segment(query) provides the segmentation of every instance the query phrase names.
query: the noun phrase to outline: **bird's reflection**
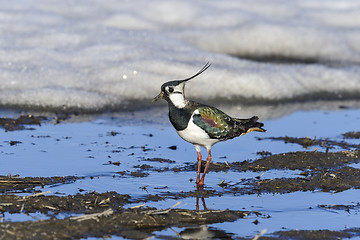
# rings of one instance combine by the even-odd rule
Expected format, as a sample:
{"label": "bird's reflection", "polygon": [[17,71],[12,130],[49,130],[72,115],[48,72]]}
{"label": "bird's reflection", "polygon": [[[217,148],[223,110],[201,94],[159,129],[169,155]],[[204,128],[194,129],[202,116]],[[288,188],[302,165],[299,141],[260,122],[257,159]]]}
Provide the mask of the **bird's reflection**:
{"label": "bird's reflection", "polygon": [[229,233],[226,232],[213,227],[209,227],[208,225],[201,225],[199,226],[186,228],[178,234],[181,238],[182,239],[232,239],[233,234]]}
{"label": "bird's reflection", "polygon": [[[222,230],[209,226],[206,224],[202,225],[196,225],[187,227],[182,230],[183,231],[178,232],[171,228],[170,229],[176,233],[176,235],[182,239],[232,239],[233,233],[228,233]],[[196,197],[196,210],[199,211],[202,204],[202,209],[200,210],[208,210],[206,204],[205,197]]]}
{"label": "bird's reflection", "polygon": [[198,212],[200,208],[199,205],[199,200],[200,198],[203,206],[203,210],[207,210],[206,203],[204,197],[196,197],[196,209]]}

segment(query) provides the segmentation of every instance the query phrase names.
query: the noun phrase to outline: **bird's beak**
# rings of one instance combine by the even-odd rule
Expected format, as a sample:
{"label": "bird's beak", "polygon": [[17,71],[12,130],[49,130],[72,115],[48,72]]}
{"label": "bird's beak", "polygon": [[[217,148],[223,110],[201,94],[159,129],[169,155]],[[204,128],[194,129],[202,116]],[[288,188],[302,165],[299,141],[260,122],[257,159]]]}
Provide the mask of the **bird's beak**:
{"label": "bird's beak", "polygon": [[164,95],[164,93],[163,92],[159,92],[161,93],[159,94],[153,99],[152,98],[152,102],[154,102],[160,99],[163,99]]}

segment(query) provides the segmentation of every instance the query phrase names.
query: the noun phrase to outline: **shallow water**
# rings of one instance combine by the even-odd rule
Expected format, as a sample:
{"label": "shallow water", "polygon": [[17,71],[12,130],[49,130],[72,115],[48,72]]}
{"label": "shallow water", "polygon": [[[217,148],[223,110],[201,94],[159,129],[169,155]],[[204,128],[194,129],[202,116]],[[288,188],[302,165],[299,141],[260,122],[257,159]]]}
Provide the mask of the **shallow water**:
{"label": "shallow water", "polygon": [[[18,174],[22,177],[29,176],[63,176],[74,175],[82,178],[72,183],[37,188],[43,192],[51,190],[51,194],[66,195],[94,191],[98,192],[115,191],[122,194],[128,194],[140,200],[149,194],[177,193],[196,190],[195,183],[189,180],[196,177],[196,171],[166,171],[158,172],[151,169],[141,171],[149,175],[142,177],[132,177],[130,172],[137,172],[142,164],[146,164],[157,169],[179,167],[196,162],[196,153],[193,146],[179,138],[170,124],[135,124],[127,124],[119,119],[112,121],[104,116],[88,122],[64,122],[56,125],[49,123],[38,126],[33,130],[3,132],[0,144],[0,175]],[[259,231],[266,229],[268,233],[281,230],[298,229],[320,229],[341,230],[352,227],[357,227],[359,210],[325,210],[317,206],[325,204],[341,204],[348,205],[355,204],[359,190],[348,190],[340,193],[310,192],[297,192],[288,194],[236,195],[227,194],[204,199],[207,209],[224,209],[258,211],[271,216],[270,218],[250,216],[246,219],[240,219],[232,223],[219,223],[206,226],[212,231],[220,231],[240,237],[253,236]],[[320,111],[296,112],[282,118],[264,121],[267,133],[252,133],[239,138],[215,145],[213,149],[213,162],[234,162],[259,158],[258,151],[268,151],[274,154],[292,151],[305,150],[301,145],[269,140],[258,140],[257,138],[284,136],[320,138],[342,141],[342,133],[358,130],[360,119],[360,111],[353,109],[337,111]],[[301,171],[281,170],[271,170],[263,172],[236,172],[230,170],[226,172],[209,172],[206,178],[205,190],[224,191],[218,184],[223,180],[227,183],[240,186],[244,180],[256,177],[267,179],[298,176]],[[196,209],[196,198],[187,198],[178,200],[167,198],[167,200],[157,202],[145,201],[146,206],[166,209],[181,201],[179,208]],[[46,218],[40,214],[27,215],[21,214],[12,215],[7,214],[4,221],[22,221]],[[153,234],[174,236],[183,230],[175,228]],[[148,158],[160,158],[173,160],[170,162],[155,162],[147,161]],[[308,147],[307,151],[326,151],[320,147]],[[10,141],[20,141],[14,145],[10,145]],[[353,139],[353,143],[359,144],[359,140]],[[108,162],[119,162],[119,166]],[[172,146],[176,146],[176,150],[169,149]],[[127,207],[138,205],[141,203],[128,205]],[[200,200],[200,210],[204,207]]]}
{"label": "shallow water", "polygon": [[[224,209],[249,210],[262,212],[270,215],[270,218],[259,218],[251,215],[246,219],[240,219],[234,222],[219,223],[208,225],[208,227],[212,227],[233,234],[238,237],[250,237],[264,229],[269,233],[281,230],[290,230],[294,229],[305,230],[316,230],[320,229],[339,230],[354,227],[358,227],[359,210],[347,212],[344,210],[325,210],[317,206],[323,204],[342,204],[347,205],[355,203],[348,199],[352,199],[360,192],[357,190],[350,190],[345,192],[336,194],[332,194],[320,192],[297,192],[283,195],[277,194],[267,194],[259,196],[254,195],[232,196],[212,197],[205,199],[206,205],[208,209]],[[184,199],[181,206],[195,209],[195,199]],[[177,201],[168,201],[161,205],[165,208],[172,206]],[[166,231],[166,234],[173,235],[170,231]],[[255,224],[256,219],[259,223]]]}

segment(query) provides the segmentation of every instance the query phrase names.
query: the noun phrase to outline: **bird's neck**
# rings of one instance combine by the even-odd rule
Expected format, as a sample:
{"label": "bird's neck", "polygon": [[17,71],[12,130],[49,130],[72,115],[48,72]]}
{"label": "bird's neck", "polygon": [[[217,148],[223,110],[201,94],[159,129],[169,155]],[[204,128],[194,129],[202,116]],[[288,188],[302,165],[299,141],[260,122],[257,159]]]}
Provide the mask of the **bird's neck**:
{"label": "bird's neck", "polygon": [[175,107],[179,108],[183,108],[187,105],[189,101],[186,99],[185,98],[183,94],[179,94],[177,93],[175,94],[171,94],[169,97],[170,100]]}

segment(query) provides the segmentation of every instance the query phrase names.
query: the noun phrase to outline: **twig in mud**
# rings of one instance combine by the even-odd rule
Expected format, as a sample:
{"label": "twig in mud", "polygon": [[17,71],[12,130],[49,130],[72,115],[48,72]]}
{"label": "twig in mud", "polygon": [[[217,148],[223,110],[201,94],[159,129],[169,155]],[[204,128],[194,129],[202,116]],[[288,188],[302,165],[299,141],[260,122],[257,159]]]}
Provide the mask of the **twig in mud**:
{"label": "twig in mud", "polygon": [[37,193],[27,196],[23,196],[23,198],[17,201],[22,201],[23,203],[20,210],[20,213],[22,213],[25,207],[25,201],[27,198],[41,196],[46,194],[51,193],[51,191],[47,191],[45,192]]}
{"label": "twig in mud", "polygon": [[70,217],[70,220],[81,221],[92,219],[97,220],[95,221],[99,221],[99,218],[103,216],[108,216],[112,214],[113,214],[114,211],[112,209],[108,209],[100,213],[88,214],[75,217]]}
{"label": "twig in mud", "polygon": [[12,206],[14,204],[12,203],[0,203],[0,206]]}
{"label": "twig in mud", "polygon": [[180,201],[178,202],[172,206],[167,209],[163,210],[153,210],[148,212],[147,214],[157,215],[158,214],[165,214],[171,211],[171,209],[179,205],[181,203]]}
{"label": "twig in mud", "polygon": [[181,237],[181,235],[176,231],[170,227],[168,228],[175,233],[178,237]]}
{"label": "twig in mud", "polygon": [[45,205],[44,208],[47,208],[51,210],[57,210],[57,208],[47,205]]}
{"label": "twig in mud", "polygon": [[260,179],[265,173],[265,172],[261,174],[260,175],[255,177],[256,179]]}
{"label": "twig in mud", "polygon": [[23,203],[20,210],[20,213],[22,213],[25,207],[25,199],[24,197]]}
{"label": "twig in mud", "polygon": [[[108,199],[105,199],[99,202],[98,205],[101,205],[106,204],[110,202],[111,202],[110,198],[106,198]],[[97,201],[97,198],[96,199]],[[96,204],[96,201],[95,202]]]}
{"label": "twig in mud", "polygon": [[141,204],[141,205],[134,206],[129,208],[130,209],[134,209],[139,208],[145,206],[145,204]]}
{"label": "twig in mud", "polygon": [[220,185],[225,185],[225,180],[223,180],[217,185],[222,186]]}
{"label": "twig in mud", "polygon": [[257,234],[256,234],[252,240],[257,240],[267,232],[267,231],[268,230],[264,229],[262,230]]}
{"label": "twig in mud", "polygon": [[225,164],[230,168],[231,168],[227,161],[225,161]]}
{"label": "twig in mud", "polygon": [[156,238],[154,237],[156,236],[151,236],[146,238],[143,240],[148,240]]}
{"label": "twig in mud", "polygon": [[27,198],[40,196],[51,193],[51,191],[45,191],[47,192],[36,193],[31,195],[25,196],[24,195],[23,199],[27,199]]}

